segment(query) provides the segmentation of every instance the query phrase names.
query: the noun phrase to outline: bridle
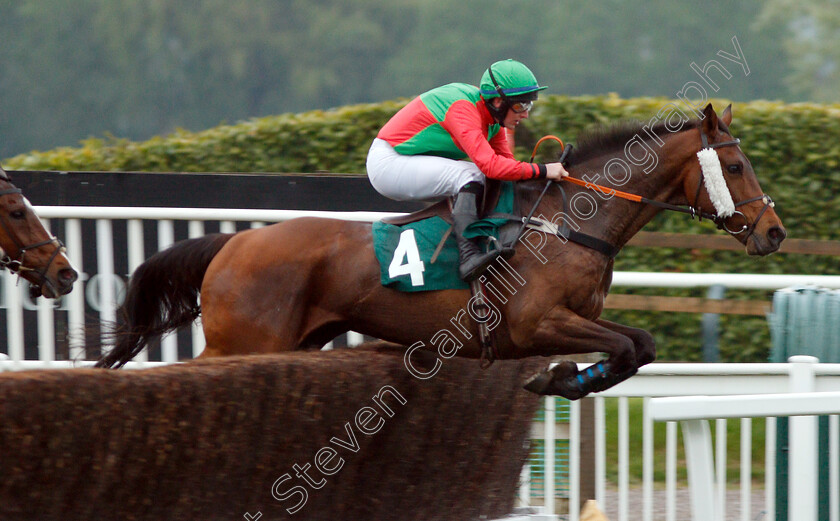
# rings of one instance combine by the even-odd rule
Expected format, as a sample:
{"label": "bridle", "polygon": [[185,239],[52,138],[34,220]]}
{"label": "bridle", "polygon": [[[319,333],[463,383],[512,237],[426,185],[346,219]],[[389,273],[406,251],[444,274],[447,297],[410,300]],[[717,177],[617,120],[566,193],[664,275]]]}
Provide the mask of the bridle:
{"label": "bridle", "polygon": [[[740,229],[733,230],[728,227],[725,221],[732,216],[724,217],[717,214],[703,211],[698,204],[699,197],[704,187],[704,176],[702,168],[693,203],[686,206],[675,205],[651,199],[606,187],[568,176],[561,179],[588,189],[635,202],[649,204],[663,209],[689,214],[692,218],[696,216],[699,220],[708,219],[714,222],[719,229],[723,229],[733,235],[738,235],[747,231],[746,240],[753,234],[758,223],[769,208],[774,208],[775,204],[770,196],[764,194],[743,200],[734,204],[735,208],[759,201],[763,202],[764,206],[752,223],[742,225]],[[724,142],[709,144],[708,138],[701,128],[700,133],[703,148],[715,149],[730,146],[739,146],[741,140],[736,138]],[[532,161],[541,143],[548,139],[557,140],[563,147],[562,159],[566,157],[572,146],[565,147],[559,138],[550,135],[542,138],[536,143],[532,157]],[[732,215],[739,214],[746,223],[748,218],[740,211],[736,210]],[[544,189],[535,206],[539,204],[546,191]],[[546,187],[550,186],[554,182],[549,182]]]}
{"label": "bridle", "polygon": [[[701,168],[701,172],[694,198],[694,204],[688,207],[702,218],[703,217],[709,218],[716,224],[719,229],[723,229],[734,236],[747,231],[746,240],[754,233],[757,224],[766,212],[768,208],[774,208],[775,204],[769,195],[764,194],[743,200],[734,204],[735,208],[761,200],[764,204],[756,219],[749,225],[743,223],[740,230],[732,230],[727,226],[725,221],[731,216],[725,218],[715,214],[709,214],[699,211],[699,206],[698,202],[700,194],[704,185],[704,174]],[[701,128],[700,132],[703,149],[715,149],[730,146],[739,146],[741,140],[737,138],[725,142],[709,144],[705,133]],[[744,222],[748,222],[747,218],[741,211],[735,210],[732,215],[740,215]]]}
{"label": "bridle", "polygon": [[[48,239],[35,243],[27,245],[22,244],[13,233],[5,218],[0,217],[0,225],[5,233],[13,242],[18,251],[18,257],[13,259],[4,249],[0,248],[0,270],[5,269],[20,276],[24,273],[35,273],[40,284],[51,284],[46,276],[46,273],[52,263],[59,254],[66,252],[66,248],[59,239],[51,235]],[[25,258],[27,251],[52,244],[55,248],[47,263],[39,270],[25,266]],[[21,194],[22,190],[12,185],[11,187],[0,191],[0,197],[8,195]],[[0,175],[0,180],[8,182],[11,186],[11,181],[8,177]]]}

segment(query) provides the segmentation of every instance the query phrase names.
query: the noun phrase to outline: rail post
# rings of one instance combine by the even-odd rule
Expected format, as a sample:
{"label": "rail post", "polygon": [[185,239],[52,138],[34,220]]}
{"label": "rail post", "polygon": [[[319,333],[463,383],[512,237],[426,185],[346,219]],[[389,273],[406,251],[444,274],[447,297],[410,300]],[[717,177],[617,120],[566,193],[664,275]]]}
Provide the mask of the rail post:
{"label": "rail post", "polygon": [[[816,442],[818,431],[818,416],[794,416],[789,419],[790,436],[789,441],[789,461],[788,496],[789,500],[788,517],[789,521],[817,520],[818,516],[818,446]],[[816,357],[802,355],[790,356],[787,362],[791,363],[789,386],[789,392],[815,392],[815,366],[818,361]]]}

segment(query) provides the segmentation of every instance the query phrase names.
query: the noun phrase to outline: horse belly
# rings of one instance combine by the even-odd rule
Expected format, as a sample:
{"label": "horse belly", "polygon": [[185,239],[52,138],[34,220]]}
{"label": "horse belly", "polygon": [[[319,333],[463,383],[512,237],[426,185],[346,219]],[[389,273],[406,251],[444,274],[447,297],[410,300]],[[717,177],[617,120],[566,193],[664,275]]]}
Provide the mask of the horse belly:
{"label": "horse belly", "polygon": [[202,287],[202,317],[209,355],[288,351],[303,347],[314,332],[345,320],[345,310],[350,308],[364,285],[363,281],[379,273],[370,269],[369,264],[375,260],[372,249],[367,254],[360,245],[369,233],[370,225],[326,219],[304,218],[239,233],[219,253],[208,268]]}
{"label": "horse belly", "polygon": [[[428,348],[436,349],[438,345],[450,342],[457,351],[458,356],[479,357],[478,332],[477,323],[470,317],[467,309],[470,296],[466,290],[453,290],[411,293],[403,293],[380,286],[356,306],[352,320],[354,330],[382,339],[409,346],[419,342]],[[504,322],[496,330],[507,331]],[[500,333],[505,339],[507,333]]]}

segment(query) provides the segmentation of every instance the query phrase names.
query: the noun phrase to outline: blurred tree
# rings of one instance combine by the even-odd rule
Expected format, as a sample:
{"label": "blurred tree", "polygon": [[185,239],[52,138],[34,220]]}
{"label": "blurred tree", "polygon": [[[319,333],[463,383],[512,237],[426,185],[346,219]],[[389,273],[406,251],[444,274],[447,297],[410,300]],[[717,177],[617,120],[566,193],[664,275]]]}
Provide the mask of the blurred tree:
{"label": "blurred tree", "polygon": [[[780,48],[775,26],[759,27],[751,22],[762,3],[758,0],[742,0],[721,5],[713,4],[688,5],[664,0],[652,0],[643,3],[616,0],[582,3],[569,0],[533,0],[526,2],[491,0],[478,3],[468,1],[455,4],[446,0],[427,0],[421,7],[415,30],[404,46],[390,57],[386,75],[377,79],[375,92],[386,98],[391,92],[404,96],[415,95],[439,84],[454,81],[477,83],[483,70],[494,60],[510,57],[522,60],[532,68],[540,81],[550,86],[549,92],[576,95],[616,92],[622,96],[661,95],[673,97],[687,81],[698,80],[690,65],[693,61],[701,67],[721,50],[733,53],[732,36],[737,37],[750,67],[750,75],[746,78],[736,63],[729,69],[733,76],[716,95],[733,99],[784,98],[787,93],[783,80],[788,65],[778,60]],[[466,37],[465,24],[471,27]]]}
{"label": "blurred tree", "polygon": [[374,91],[379,99],[396,96],[413,96],[440,85],[452,82],[463,82],[477,85],[484,70],[494,61],[509,58],[517,59],[529,65],[540,80],[545,73],[533,60],[536,48],[544,43],[544,35],[533,30],[533,24],[556,0],[533,0],[526,2],[495,0],[453,2],[449,0],[425,0],[420,7],[413,30],[403,46],[394,50],[388,58],[383,73],[374,83]]}
{"label": "blurred tree", "polygon": [[[79,122],[103,117],[96,96],[109,95],[92,87],[108,80],[99,75],[103,73],[102,49],[93,39],[86,37],[91,29],[87,14],[89,2],[85,0],[73,1],[57,0],[49,2],[19,2],[5,1],[0,3],[0,14],[6,33],[0,46],[0,148],[4,153],[21,152],[34,146],[53,146],[62,142],[60,138],[79,130]],[[75,87],[82,79],[91,87],[79,92]],[[98,127],[99,132],[109,127]]]}
{"label": "blurred tree", "polygon": [[413,0],[397,4],[384,0],[364,0],[351,5],[335,0],[252,0],[246,4],[217,0],[196,0],[187,3],[170,0],[47,0],[0,3],[0,18],[17,32],[0,49],[0,154],[9,155],[34,148],[71,145],[88,136],[109,132],[136,140],[184,127],[195,130],[232,120],[277,113],[331,107],[373,98],[369,85],[378,74],[387,55],[400,46],[412,23]]}
{"label": "blurred tree", "polygon": [[297,22],[298,32],[287,32],[287,45],[283,45],[291,65],[288,78],[291,108],[302,106],[333,107],[359,101],[373,101],[381,99],[373,94],[371,84],[381,75],[386,59],[403,46],[414,25],[417,2],[411,0],[396,3],[388,0],[367,0],[350,4],[338,1],[312,2],[308,0],[295,0],[299,7],[293,11],[301,18]]}
{"label": "blurred tree", "polygon": [[[549,71],[558,78],[549,80],[561,92],[576,95],[615,92],[624,97],[655,95],[674,97],[686,82],[698,80],[690,65],[692,61],[702,68],[708,60],[716,59],[722,62],[733,76],[722,84],[716,96],[745,101],[758,98],[783,98],[787,94],[781,79],[787,64],[778,60],[778,36],[768,28],[752,28],[751,20],[761,5],[760,0],[743,0],[725,3],[694,3],[690,5],[666,0],[651,0],[641,3],[624,0],[606,0],[584,3],[561,0],[537,19],[536,34],[545,35],[539,50],[543,63],[552,61],[556,64]],[[720,49],[734,54],[731,39],[735,36],[739,41],[750,68],[750,75],[745,77],[739,66],[715,55]]]}
{"label": "blurred tree", "polygon": [[[38,148],[72,145],[89,136],[110,133],[136,140],[182,128],[197,130],[250,117],[322,108],[415,95],[440,84],[456,81],[477,83],[483,70],[495,60],[511,57],[527,63],[551,92],[573,95],[616,92],[622,96],[651,95],[673,96],[687,82],[697,78],[689,63],[706,64],[720,49],[731,51],[731,38],[736,35],[752,70],[748,78],[735,73],[716,95],[733,99],[788,98],[794,85],[785,83],[795,69],[782,57],[795,26],[772,19],[757,25],[752,18],[764,5],[758,0],[705,4],[674,3],[668,0],[576,2],[568,0],[404,0],[398,3],[387,0],[251,0],[243,4],[219,0],[16,0],[0,0],[0,16],[6,30],[0,50],[0,158]],[[807,0],[818,6],[830,0]],[[788,0],[770,0],[782,6]]]}
{"label": "blurred tree", "polygon": [[783,41],[785,53],[792,71],[784,79],[794,97],[803,100],[837,103],[840,99],[840,4],[835,0],[767,0],[761,12],[757,26],[762,27],[769,25],[781,26],[787,29],[778,33]]}

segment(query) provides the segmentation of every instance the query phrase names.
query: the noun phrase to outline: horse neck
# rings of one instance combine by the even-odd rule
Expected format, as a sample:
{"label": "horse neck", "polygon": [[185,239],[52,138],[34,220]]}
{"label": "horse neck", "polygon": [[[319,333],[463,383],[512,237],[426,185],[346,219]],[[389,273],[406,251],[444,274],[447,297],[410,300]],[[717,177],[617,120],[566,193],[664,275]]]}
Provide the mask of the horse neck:
{"label": "horse neck", "polygon": [[[696,148],[690,145],[696,134],[693,129],[662,137],[664,144],[660,146],[653,140],[646,142],[658,158],[656,166],[649,171],[645,171],[645,166],[633,165],[624,158],[623,150],[592,159],[569,169],[571,176],[586,180],[592,183],[657,201],[673,204],[686,204],[683,180],[689,164],[696,154]],[[610,196],[569,183],[563,183],[566,192],[569,218],[585,233],[604,240],[617,247],[622,247],[662,209],[649,204],[634,202],[615,196]],[[610,161],[617,158],[622,159],[630,168],[629,179],[620,185],[612,182],[606,174],[605,167]],[[579,205],[587,206],[583,199],[596,203],[592,215],[586,219],[586,209],[578,211],[575,207],[575,198]],[[563,211],[560,195],[555,195],[552,202],[559,211]]]}

